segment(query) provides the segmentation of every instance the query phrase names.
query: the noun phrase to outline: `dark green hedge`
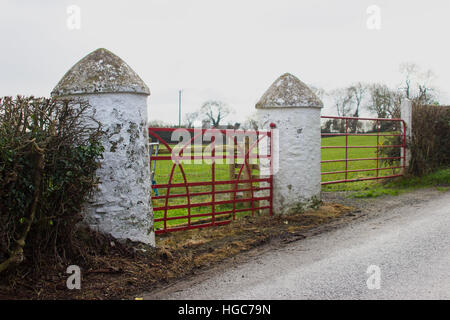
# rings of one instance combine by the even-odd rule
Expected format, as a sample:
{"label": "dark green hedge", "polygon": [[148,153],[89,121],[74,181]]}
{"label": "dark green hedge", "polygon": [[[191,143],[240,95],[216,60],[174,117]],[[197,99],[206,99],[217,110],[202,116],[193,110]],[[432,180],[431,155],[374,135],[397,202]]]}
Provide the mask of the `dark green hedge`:
{"label": "dark green hedge", "polygon": [[81,211],[83,204],[88,198],[97,182],[95,174],[103,149],[100,143],[101,127],[91,116],[92,110],[88,103],[78,100],[56,100],[43,98],[23,97],[14,98],[6,97],[0,100],[0,272],[10,269],[24,261],[38,269],[44,259],[62,263],[80,252],[74,244],[73,237],[75,227],[82,219]]}
{"label": "dark green hedge", "polygon": [[[443,106],[413,105],[412,124],[412,128],[411,137],[407,137],[407,146],[410,151],[409,173],[416,176],[420,176],[435,171],[436,169],[450,165],[450,107]],[[400,148],[381,148],[379,154],[383,157],[400,157]],[[401,137],[391,137],[385,140],[385,145],[401,145]],[[395,161],[387,161],[389,165],[393,165]]]}
{"label": "dark green hedge", "polygon": [[413,105],[412,133],[407,145],[411,151],[411,158],[409,166],[409,171],[415,175],[422,175],[433,171],[438,168],[445,166],[450,165],[450,107],[440,106],[429,106]]}

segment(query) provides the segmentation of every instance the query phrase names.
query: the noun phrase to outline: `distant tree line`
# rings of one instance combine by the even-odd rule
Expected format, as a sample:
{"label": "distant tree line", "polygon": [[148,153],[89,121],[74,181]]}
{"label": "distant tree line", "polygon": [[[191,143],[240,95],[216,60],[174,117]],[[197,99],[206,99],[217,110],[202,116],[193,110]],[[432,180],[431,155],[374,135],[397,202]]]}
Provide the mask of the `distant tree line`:
{"label": "distant tree line", "polygon": [[[435,76],[430,70],[422,71],[420,67],[413,63],[405,63],[400,65],[399,71],[402,75],[402,81],[397,87],[391,87],[383,83],[373,83],[357,82],[345,87],[327,91],[322,88],[310,86],[313,92],[322,100],[326,99],[330,101],[337,115],[341,117],[360,117],[364,111],[372,117],[379,118],[400,118],[400,108],[402,100],[406,98],[419,105],[439,105],[437,89],[433,87],[431,83]],[[241,122],[237,123],[232,123],[226,120],[235,111],[225,103],[219,100],[207,100],[194,112],[185,113],[183,117],[183,127],[191,128],[199,125],[204,128],[219,128],[257,130],[258,126],[254,113]],[[322,122],[322,133],[344,132],[347,125],[347,131],[351,133],[360,132],[397,130],[398,122],[379,122],[377,129],[375,122],[368,126],[357,120],[347,120],[332,119]],[[149,127],[178,127],[161,121],[150,121]]]}
{"label": "distant tree line", "polygon": [[[363,109],[367,110],[370,114],[377,118],[400,118],[400,107],[402,100],[406,98],[411,100],[414,104],[423,105],[439,105],[437,91],[431,84],[434,77],[433,73],[428,70],[423,72],[416,64],[408,63],[400,65],[400,71],[403,76],[403,82],[396,88],[392,88],[383,83],[368,83],[358,82],[347,87],[335,89],[329,92],[323,90],[318,88],[312,88],[315,93],[320,97],[329,97],[331,100],[338,116],[343,117],[360,117]],[[345,121],[341,120],[330,120],[325,121],[322,125],[322,132],[326,133],[333,132],[345,132]],[[362,124],[358,121],[354,120],[348,120],[348,126],[347,131],[353,133],[362,130],[376,130],[376,127],[368,128],[362,128]],[[379,130],[384,131],[397,129],[392,127],[397,124],[389,122],[380,122]]]}

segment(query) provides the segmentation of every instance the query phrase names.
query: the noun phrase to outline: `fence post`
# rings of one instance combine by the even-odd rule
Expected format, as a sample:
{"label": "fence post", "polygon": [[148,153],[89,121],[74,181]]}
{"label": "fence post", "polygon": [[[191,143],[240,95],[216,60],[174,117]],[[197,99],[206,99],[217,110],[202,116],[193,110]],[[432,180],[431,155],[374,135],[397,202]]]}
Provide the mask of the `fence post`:
{"label": "fence post", "polygon": [[300,210],[310,203],[315,198],[320,198],[321,186],[321,146],[320,115],[323,104],[320,100],[306,85],[293,75],[286,73],[277,79],[265,93],[256,105],[258,121],[261,129],[269,130],[271,123],[276,125],[278,140],[274,141],[275,157],[279,156],[274,169],[273,209],[275,214],[284,214],[296,210]]}
{"label": "fence post", "polygon": [[99,186],[92,199],[86,206],[84,214],[85,221],[91,228],[110,235],[122,240],[128,239],[154,245],[155,241],[153,227],[153,215],[151,203],[151,189],[147,118],[147,99],[150,94],[149,89],[134,71],[121,59],[106,49],[98,49],[85,57],[72,67],[59,82],[52,92],[52,96],[58,98],[80,98],[89,102],[94,111],[94,117],[102,123],[105,133],[102,139],[102,144],[105,149],[101,166],[97,171]]}
{"label": "fence post", "polygon": [[[405,131],[407,142],[410,138],[412,133],[412,101],[408,99],[404,99],[401,104],[400,110],[401,112],[401,119],[405,120],[406,128],[406,133]],[[404,165],[406,170],[408,168],[411,155],[410,154],[410,150],[407,145],[406,149],[401,148],[401,152],[402,162],[403,160],[402,167]]]}

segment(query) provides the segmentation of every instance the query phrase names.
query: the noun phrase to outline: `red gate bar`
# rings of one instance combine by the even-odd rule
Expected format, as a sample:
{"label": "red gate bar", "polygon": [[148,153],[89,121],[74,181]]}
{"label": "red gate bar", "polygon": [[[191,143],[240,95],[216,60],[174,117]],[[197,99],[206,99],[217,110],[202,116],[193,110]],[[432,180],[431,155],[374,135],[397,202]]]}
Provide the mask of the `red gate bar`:
{"label": "red gate bar", "polygon": [[[347,159],[348,162],[353,161],[364,161],[375,160],[379,159],[380,160],[398,159],[403,159],[403,157],[386,157],[382,158],[363,158]],[[324,160],[320,162],[322,163],[341,162],[343,162],[347,161],[344,159],[339,159],[335,160]]]}
{"label": "red gate bar", "polygon": [[402,145],[390,145],[386,146],[382,145],[377,146],[379,147],[375,146],[323,146],[320,148],[325,149],[340,149],[345,148],[349,149],[356,148],[401,148],[404,146]]}
{"label": "red gate bar", "polygon": [[[321,146],[321,149],[345,149],[345,155],[344,159],[321,160],[321,164],[330,163],[336,163],[341,162],[345,163],[345,170],[321,172],[322,176],[337,174],[344,174],[346,178],[332,181],[323,181],[321,184],[323,185],[370,180],[383,179],[402,176],[406,165],[405,161],[406,137],[406,123],[401,119],[364,118],[331,116],[322,116],[321,119],[330,119],[345,120],[345,132],[329,133],[322,133],[321,137],[345,136],[345,145],[339,146]],[[360,121],[375,121],[376,130],[376,134],[372,133],[361,133],[349,132],[349,120]],[[349,145],[348,136],[372,136],[377,137],[377,145],[359,146]],[[373,149],[377,149],[377,157],[363,158],[349,158],[348,153],[348,149]],[[401,123],[401,133],[386,133],[380,132],[380,122],[396,122]],[[354,162],[357,161],[376,161],[376,168],[358,169],[348,170],[348,162]],[[399,157],[379,157],[379,150],[383,148],[398,148],[402,150]],[[397,145],[380,145],[380,137],[392,137],[401,137],[401,144]],[[352,179],[347,178],[349,173],[366,172],[372,172],[376,170],[376,177],[371,176]],[[380,162],[386,160],[401,160],[400,166],[380,167]],[[394,170],[396,169],[402,169],[401,173],[383,176],[379,176],[379,172],[385,170]]]}

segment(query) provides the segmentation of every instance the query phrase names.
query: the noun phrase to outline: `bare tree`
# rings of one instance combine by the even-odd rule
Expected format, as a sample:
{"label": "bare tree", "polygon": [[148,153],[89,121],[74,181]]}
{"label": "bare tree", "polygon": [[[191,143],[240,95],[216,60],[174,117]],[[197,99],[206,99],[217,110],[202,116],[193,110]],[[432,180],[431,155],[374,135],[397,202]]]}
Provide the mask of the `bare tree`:
{"label": "bare tree", "polygon": [[[368,110],[376,114],[377,118],[400,118],[400,107],[403,95],[397,91],[390,89],[387,85],[383,84],[372,84],[369,88],[369,92],[370,96],[369,101],[367,105]],[[393,124],[386,122],[382,122],[380,123],[382,131],[390,129],[387,127]]]}
{"label": "bare tree", "polygon": [[399,68],[404,77],[403,83],[404,87],[399,88],[403,90],[404,94],[407,99],[411,99],[411,93],[412,79],[418,72],[418,67],[416,64],[412,63],[402,63]]}
{"label": "bare tree", "polygon": [[360,111],[360,109],[364,100],[366,93],[368,90],[368,86],[360,82],[350,86],[347,90],[352,99],[351,100],[355,107],[355,111],[353,115],[355,117],[359,117]]}
{"label": "bare tree", "polygon": [[259,127],[258,122],[256,119],[257,117],[255,112],[254,112],[246,118],[246,119],[243,124],[242,122],[241,128],[247,130],[258,130]]}
{"label": "bare tree", "polygon": [[199,117],[199,113],[198,111],[194,111],[196,112],[187,113],[184,115],[185,123],[186,127],[188,128],[192,128],[194,123]]}
{"label": "bare tree", "polygon": [[334,105],[336,108],[338,116],[343,117],[349,116],[351,111],[353,97],[352,96],[348,89],[349,88],[339,88],[341,89],[336,89],[331,92],[330,95],[332,97]]}
{"label": "bare tree", "polygon": [[[351,111],[353,102],[353,98],[348,88],[340,88],[332,91],[328,94],[332,97],[334,106],[335,105],[338,116],[343,117],[347,117],[351,115]],[[344,132],[345,130],[346,121],[342,120],[334,119],[332,123],[333,130],[337,130],[339,132]]]}
{"label": "bare tree", "polygon": [[228,107],[225,103],[215,100],[209,100],[204,103],[200,109],[200,113],[212,124],[212,127],[217,128],[220,124],[222,120],[232,113],[232,109]]}
{"label": "bare tree", "polygon": [[322,100],[325,95],[327,94],[325,90],[323,88],[317,87],[313,85],[308,85],[308,86],[311,90],[318,98]]}
{"label": "bare tree", "polygon": [[367,105],[368,110],[375,114],[379,118],[390,118],[394,112],[394,110],[396,107],[394,103],[394,96],[395,92],[386,85],[377,83],[370,85],[369,89],[370,97],[369,101]]}
{"label": "bare tree", "polygon": [[[360,82],[354,84],[347,88],[349,96],[352,97],[350,101],[353,106],[354,104],[354,110],[355,110],[351,116],[356,117],[356,118],[360,116],[360,110],[364,101],[366,93],[368,89],[368,86]],[[354,133],[361,127],[361,123],[357,120],[350,120],[349,123],[349,127],[351,132]]]}
{"label": "bare tree", "polygon": [[434,73],[430,70],[422,71],[420,67],[416,64],[412,63],[404,63],[400,65],[400,71],[403,75],[404,78],[402,86],[399,89],[403,92],[403,96],[419,104],[425,105],[430,104],[434,104],[437,97],[436,90],[431,84],[435,77]]}

